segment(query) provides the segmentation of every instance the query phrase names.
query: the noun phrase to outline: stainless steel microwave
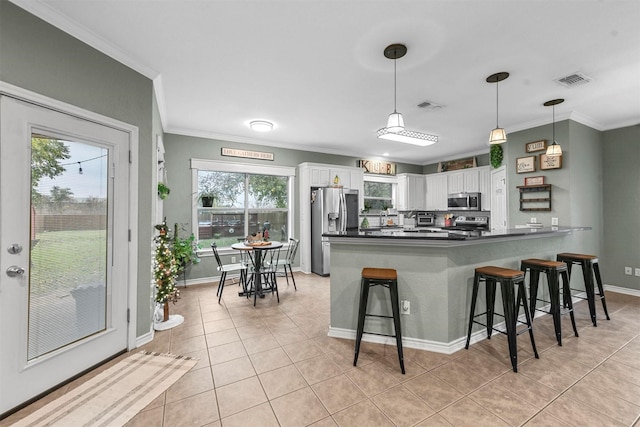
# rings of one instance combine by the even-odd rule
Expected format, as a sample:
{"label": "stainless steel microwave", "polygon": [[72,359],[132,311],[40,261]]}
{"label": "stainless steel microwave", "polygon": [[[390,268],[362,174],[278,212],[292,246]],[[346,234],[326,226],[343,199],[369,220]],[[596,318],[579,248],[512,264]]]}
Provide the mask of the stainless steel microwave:
{"label": "stainless steel microwave", "polygon": [[457,193],[455,194],[448,194],[448,209],[452,210],[481,211],[481,193]]}

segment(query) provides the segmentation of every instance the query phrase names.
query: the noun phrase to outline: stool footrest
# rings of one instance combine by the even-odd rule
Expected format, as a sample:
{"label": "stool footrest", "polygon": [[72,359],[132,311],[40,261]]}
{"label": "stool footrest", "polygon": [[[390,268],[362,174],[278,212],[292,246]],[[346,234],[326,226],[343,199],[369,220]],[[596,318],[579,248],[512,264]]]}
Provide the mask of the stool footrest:
{"label": "stool footrest", "polygon": [[365,314],[365,317],[375,317],[384,318],[393,319],[393,316],[382,315],[372,314]]}
{"label": "stool footrest", "polygon": [[392,334],[388,334],[373,332],[364,331],[361,333],[365,334],[374,335],[390,337],[395,337],[397,336]]}

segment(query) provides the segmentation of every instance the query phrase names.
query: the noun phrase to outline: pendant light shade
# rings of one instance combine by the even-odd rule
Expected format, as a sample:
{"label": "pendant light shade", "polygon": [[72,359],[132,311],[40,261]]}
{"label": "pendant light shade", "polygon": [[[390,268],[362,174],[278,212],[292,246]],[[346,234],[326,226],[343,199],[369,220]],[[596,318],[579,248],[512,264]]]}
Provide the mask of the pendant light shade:
{"label": "pendant light shade", "polygon": [[438,139],[436,135],[431,135],[413,131],[405,130],[403,117],[401,113],[397,112],[397,77],[396,60],[403,57],[407,51],[406,45],[401,44],[393,44],[386,47],[383,54],[386,58],[394,60],[394,110],[389,116],[387,122],[387,126],[377,131],[378,138],[422,146],[426,146],[436,143]]}
{"label": "pendant light shade", "polygon": [[509,77],[509,73],[505,72],[500,72],[491,75],[485,79],[489,83],[496,83],[496,128],[491,131],[489,139],[489,144],[499,144],[503,143],[507,141],[506,132],[504,129],[499,127],[498,122],[499,103],[498,90],[498,83],[503,80]]}
{"label": "pendant light shade", "polygon": [[556,157],[562,155],[562,150],[560,145],[556,143],[555,136],[555,105],[562,103],[565,99],[555,99],[546,102],[542,105],[547,106],[552,106],[552,144],[547,148],[546,155],[549,157]]}
{"label": "pendant light shade", "polygon": [[505,130],[502,128],[494,128],[490,133],[489,143],[492,144],[500,144],[506,142],[507,139]]}
{"label": "pendant light shade", "polygon": [[404,121],[401,113],[395,112],[390,114],[388,118],[386,130],[392,133],[397,133],[404,130]]}

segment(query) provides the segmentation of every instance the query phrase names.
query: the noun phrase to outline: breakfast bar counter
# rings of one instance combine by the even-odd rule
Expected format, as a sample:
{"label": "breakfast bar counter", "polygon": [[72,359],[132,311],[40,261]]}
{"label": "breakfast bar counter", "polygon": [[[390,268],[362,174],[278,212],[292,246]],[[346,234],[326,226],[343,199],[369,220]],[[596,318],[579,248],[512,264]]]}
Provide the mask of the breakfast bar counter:
{"label": "breakfast bar counter", "polygon": [[[521,260],[528,258],[555,259],[556,254],[562,252],[593,252],[588,233],[578,232],[592,229],[588,227],[554,227],[539,229],[519,228],[498,232],[483,232],[467,235],[444,231],[426,232],[382,229],[362,231],[325,233],[331,246],[330,264],[331,276],[331,319],[330,336],[354,339],[355,335],[361,271],[363,267],[392,268],[398,271],[399,300],[408,302],[409,313],[401,316],[403,341],[405,346],[447,353],[452,353],[464,347],[475,267],[492,265],[519,270]],[[371,311],[387,315],[391,312],[385,297],[372,289],[369,299]],[[368,329],[382,333],[391,333],[386,322],[373,319],[368,324]],[[583,288],[581,274],[573,274],[572,287]],[[386,342],[386,338],[373,335],[365,338],[379,342]],[[473,336],[483,340],[486,334],[477,333]],[[499,299],[495,307],[502,307]]]}

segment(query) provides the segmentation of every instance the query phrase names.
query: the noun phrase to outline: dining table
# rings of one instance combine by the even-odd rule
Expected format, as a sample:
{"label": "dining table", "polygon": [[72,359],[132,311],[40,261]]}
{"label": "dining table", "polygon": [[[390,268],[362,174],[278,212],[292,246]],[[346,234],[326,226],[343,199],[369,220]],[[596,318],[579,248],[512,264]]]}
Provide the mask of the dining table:
{"label": "dining table", "polygon": [[[263,242],[265,241],[251,242],[245,241],[232,244],[230,248],[240,251],[244,251],[248,254],[254,269],[254,307],[256,303],[256,298],[258,295],[261,299],[264,297],[262,285],[262,276],[265,258],[268,252],[274,250],[279,250],[284,245],[280,242],[274,241]],[[252,291],[248,290],[245,292],[241,292],[240,295],[244,296],[248,296]]]}

